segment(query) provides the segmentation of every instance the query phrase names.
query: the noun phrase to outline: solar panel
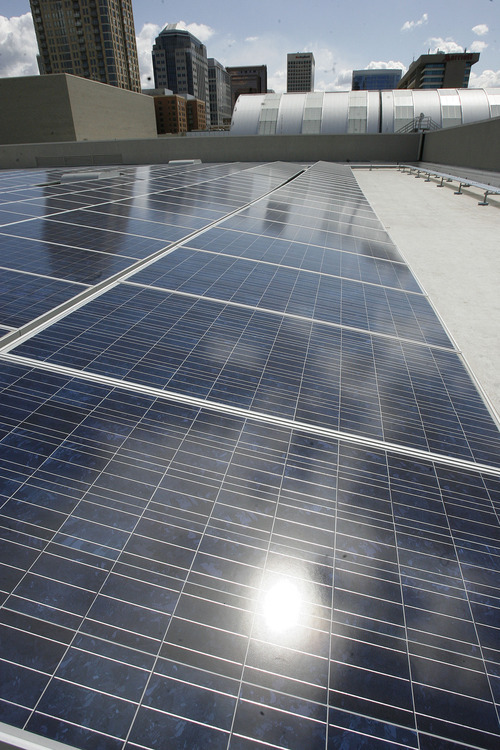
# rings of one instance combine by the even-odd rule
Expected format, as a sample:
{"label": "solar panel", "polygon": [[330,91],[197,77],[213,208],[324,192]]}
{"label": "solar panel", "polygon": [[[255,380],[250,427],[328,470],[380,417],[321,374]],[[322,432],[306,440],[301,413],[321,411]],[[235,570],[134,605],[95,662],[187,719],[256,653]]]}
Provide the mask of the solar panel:
{"label": "solar panel", "polygon": [[[22,222],[0,234],[5,279],[32,280],[45,309],[56,315],[37,327],[38,296],[19,297],[7,327],[18,328],[19,345],[10,333],[0,356],[0,581],[0,720],[8,725],[80,748],[328,748],[496,748],[500,734],[495,706],[498,653],[497,602],[499,431],[433,310],[363,196],[348,166],[320,163],[304,171],[295,164],[128,168],[106,203],[85,202],[83,184],[64,185],[60,195],[79,197],[80,207],[55,218]],[[87,288],[107,277],[111,282],[63,313],[50,290]],[[154,258],[158,240],[137,227],[168,224],[188,230]],[[25,205],[37,173],[0,175],[0,192],[15,180]],[[106,234],[123,236],[130,255],[88,246]],[[112,275],[131,267],[134,257],[145,261],[123,281]],[[85,266],[93,258],[103,264],[96,280]],[[185,215],[206,222],[199,229],[183,225]],[[251,200],[257,201],[241,213],[223,218]],[[36,221],[37,238],[22,234]],[[56,226],[57,241],[41,237]]]}

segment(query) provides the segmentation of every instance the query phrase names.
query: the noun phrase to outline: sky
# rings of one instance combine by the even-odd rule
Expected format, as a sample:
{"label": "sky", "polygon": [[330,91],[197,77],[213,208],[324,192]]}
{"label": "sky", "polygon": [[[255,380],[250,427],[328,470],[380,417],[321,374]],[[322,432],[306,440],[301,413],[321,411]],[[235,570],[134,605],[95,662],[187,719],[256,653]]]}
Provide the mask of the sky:
{"label": "sky", "polygon": [[[285,0],[258,0],[227,2],[200,0],[133,0],[133,5],[142,83],[143,87],[152,87],[151,49],[156,36],[167,23],[179,23],[205,43],[209,57],[214,57],[226,66],[267,64],[268,70],[268,87],[278,92],[286,91],[286,55],[290,52],[313,51],[316,63],[315,91],[350,90],[352,70],[374,67],[402,68],[405,72],[411,62],[422,54],[439,49],[446,52],[475,51],[481,54],[479,62],[473,67],[469,87],[500,87],[500,0],[353,0]],[[28,0],[0,0],[0,77],[38,74],[36,60],[37,48]]]}

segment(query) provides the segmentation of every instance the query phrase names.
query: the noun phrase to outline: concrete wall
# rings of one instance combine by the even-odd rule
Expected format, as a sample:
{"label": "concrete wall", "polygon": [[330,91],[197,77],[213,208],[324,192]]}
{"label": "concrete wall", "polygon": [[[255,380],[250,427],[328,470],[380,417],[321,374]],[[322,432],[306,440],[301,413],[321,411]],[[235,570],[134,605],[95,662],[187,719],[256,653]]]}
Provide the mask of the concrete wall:
{"label": "concrete wall", "polygon": [[147,96],[68,74],[50,75],[0,79],[0,144],[30,144],[80,141],[85,140],[112,140],[118,138],[156,138],[156,122],[153,99]]}
{"label": "concrete wall", "polygon": [[176,136],[157,138],[153,98],[71,75],[58,74],[43,76],[0,79],[0,145],[0,168],[19,168],[116,164],[165,163],[170,160],[195,158],[207,162],[255,161],[346,161],[413,162],[419,160],[456,166],[500,171],[500,118],[437,131],[421,136],[417,134],[365,134],[309,135],[196,137],[190,138]]}
{"label": "concrete wall", "polygon": [[354,162],[367,161],[397,162],[414,161],[418,158],[420,138],[417,134],[400,135],[394,134],[337,135],[255,136],[188,137],[175,136],[150,139],[41,144],[5,145],[0,147],[0,168],[20,168],[115,164],[140,164],[163,163],[176,159],[200,159],[204,162],[265,161],[350,161]]}
{"label": "concrete wall", "polygon": [[76,135],[70,106],[66,75],[54,75],[52,76],[35,76],[0,79],[0,144],[64,141],[75,141]]}
{"label": "concrete wall", "polygon": [[155,138],[157,134],[154,101],[152,97],[133,92],[113,86],[88,80],[77,76],[67,75],[67,83],[76,136],[76,140],[91,140],[137,138]]}
{"label": "concrete wall", "polygon": [[495,171],[500,171],[500,117],[489,120],[432,132],[425,135],[421,159],[427,162]]}

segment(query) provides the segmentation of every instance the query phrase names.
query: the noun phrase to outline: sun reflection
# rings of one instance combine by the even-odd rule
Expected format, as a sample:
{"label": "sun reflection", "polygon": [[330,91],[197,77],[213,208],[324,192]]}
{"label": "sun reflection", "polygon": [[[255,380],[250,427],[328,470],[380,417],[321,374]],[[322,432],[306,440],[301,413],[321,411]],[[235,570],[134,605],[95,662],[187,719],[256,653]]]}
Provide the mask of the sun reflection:
{"label": "sun reflection", "polygon": [[301,597],[299,589],[292,582],[285,580],[281,580],[272,586],[267,592],[264,599],[263,613],[267,626],[272,630],[276,632],[283,632],[290,629],[298,623],[301,606]]}

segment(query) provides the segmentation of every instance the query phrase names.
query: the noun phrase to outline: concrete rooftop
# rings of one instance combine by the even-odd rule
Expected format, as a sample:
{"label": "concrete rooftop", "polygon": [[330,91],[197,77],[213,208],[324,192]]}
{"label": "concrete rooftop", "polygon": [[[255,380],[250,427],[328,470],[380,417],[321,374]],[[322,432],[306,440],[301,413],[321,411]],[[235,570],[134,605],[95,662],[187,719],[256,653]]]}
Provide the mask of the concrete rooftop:
{"label": "concrete rooftop", "polygon": [[[437,180],[426,181],[395,169],[355,169],[354,173],[363,192],[408,263],[450,333],[470,370],[479,383],[498,421],[500,412],[500,357],[499,336],[500,314],[500,197],[488,196],[489,206],[477,205],[485,193],[477,189],[467,188],[458,196],[453,193],[458,187],[456,183],[445,183],[443,189],[437,189]],[[484,182],[499,184],[500,175],[491,173]],[[447,166],[442,171],[462,176],[463,172]]]}

